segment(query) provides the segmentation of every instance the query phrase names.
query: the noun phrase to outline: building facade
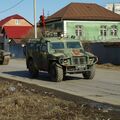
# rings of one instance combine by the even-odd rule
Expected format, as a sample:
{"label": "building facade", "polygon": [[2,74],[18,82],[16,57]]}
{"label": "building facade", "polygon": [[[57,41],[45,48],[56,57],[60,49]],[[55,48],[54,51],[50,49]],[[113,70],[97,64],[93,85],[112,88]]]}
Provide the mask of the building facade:
{"label": "building facade", "polygon": [[49,29],[54,29],[59,32],[64,33],[64,35],[69,37],[74,36],[80,39],[81,40],[85,41],[98,42],[111,42],[109,41],[113,42],[120,41],[120,22],[118,21],[110,22],[112,21],[79,21],[69,20],[65,20],[61,22],[59,22],[49,23],[48,25]]}
{"label": "building facade", "polygon": [[46,19],[46,24],[47,28],[51,30],[55,30],[59,32],[64,33],[65,36],[69,36],[69,37],[73,36],[77,37],[81,40],[95,42],[99,42],[116,41],[120,41],[120,15],[118,15],[96,4],[86,4],[76,3],[72,3],[67,6],[63,8],[51,16]]}
{"label": "building facade", "polygon": [[19,43],[20,43],[22,39],[27,35],[25,34],[29,34],[28,33],[33,27],[33,25],[23,17],[19,15],[15,14],[17,15],[14,15],[7,17],[0,21],[0,32],[4,34],[4,38],[5,37],[9,39],[14,42]]}
{"label": "building facade", "polygon": [[33,25],[23,17],[19,15],[15,14],[17,15],[14,15],[7,17],[0,21],[0,33],[4,34],[3,35],[3,38],[6,39],[10,40],[9,41],[9,46],[10,46],[9,48],[12,55],[13,53],[13,55],[16,59],[16,57],[20,58],[18,57],[22,57],[24,56],[23,52],[23,48],[21,46],[22,42],[21,42],[29,32],[33,29]]}

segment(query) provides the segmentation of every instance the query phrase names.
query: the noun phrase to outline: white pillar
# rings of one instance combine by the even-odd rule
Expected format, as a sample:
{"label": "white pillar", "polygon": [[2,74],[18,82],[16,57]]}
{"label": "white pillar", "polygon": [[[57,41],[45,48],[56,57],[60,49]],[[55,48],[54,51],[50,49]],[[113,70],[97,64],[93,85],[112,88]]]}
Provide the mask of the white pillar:
{"label": "white pillar", "polygon": [[35,38],[37,38],[37,29],[36,16],[36,0],[34,0],[34,28]]}
{"label": "white pillar", "polygon": [[64,37],[67,37],[67,21],[64,21],[64,28],[63,29],[64,33]]}

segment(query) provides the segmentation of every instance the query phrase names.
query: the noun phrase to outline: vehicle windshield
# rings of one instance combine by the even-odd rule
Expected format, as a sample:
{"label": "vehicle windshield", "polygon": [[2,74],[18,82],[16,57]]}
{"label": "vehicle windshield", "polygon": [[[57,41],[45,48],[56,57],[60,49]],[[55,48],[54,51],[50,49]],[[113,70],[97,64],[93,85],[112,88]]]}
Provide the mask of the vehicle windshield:
{"label": "vehicle windshield", "polygon": [[67,43],[67,48],[81,48],[80,43],[78,42],[67,42],[66,45]]}
{"label": "vehicle windshield", "polygon": [[64,49],[64,43],[62,42],[54,42],[52,43],[51,43],[50,47],[53,49]]}

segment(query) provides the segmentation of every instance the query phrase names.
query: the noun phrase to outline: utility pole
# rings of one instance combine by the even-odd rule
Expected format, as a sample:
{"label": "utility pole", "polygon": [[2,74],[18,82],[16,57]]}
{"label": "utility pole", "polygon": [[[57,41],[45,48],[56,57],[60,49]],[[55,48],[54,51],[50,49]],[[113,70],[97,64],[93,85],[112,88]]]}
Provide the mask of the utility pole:
{"label": "utility pole", "polygon": [[37,38],[37,30],[36,17],[36,0],[34,0],[34,30],[35,38]]}

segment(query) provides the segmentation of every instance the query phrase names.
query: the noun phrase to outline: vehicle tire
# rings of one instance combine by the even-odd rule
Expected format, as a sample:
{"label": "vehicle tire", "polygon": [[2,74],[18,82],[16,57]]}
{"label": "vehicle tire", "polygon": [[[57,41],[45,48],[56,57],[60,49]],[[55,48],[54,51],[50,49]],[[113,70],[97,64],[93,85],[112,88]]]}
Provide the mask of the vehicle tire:
{"label": "vehicle tire", "polygon": [[3,60],[1,61],[0,62],[1,65],[8,65],[10,58],[10,56],[4,56]]}
{"label": "vehicle tire", "polygon": [[66,76],[66,72],[63,70],[63,80],[65,80]]}
{"label": "vehicle tire", "polygon": [[49,72],[51,80],[55,82],[61,82],[63,79],[63,70],[61,65],[60,67],[60,65],[56,63],[52,63],[50,66],[50,71]]}
{"label": "vehicle tire", "polygon": [[28,68],[31,75],[31,77],[35,78],[38,77],[39,73],[39,70],[36,69],[34,65],[34,63],[32,59],[31,59],[29,60],[28,61]]}
{"label": "vehicle tire", "polygon": [[5,56],[3,61],[3,65],[8,65],[10,58],[10,56]]}
{"label": "vehicle tire", "polygon": [[83,73],[82,74],[85,79],[93,79],[95,75],[95,65],[94,65],[90,67],[90,71],[87,71]]}

